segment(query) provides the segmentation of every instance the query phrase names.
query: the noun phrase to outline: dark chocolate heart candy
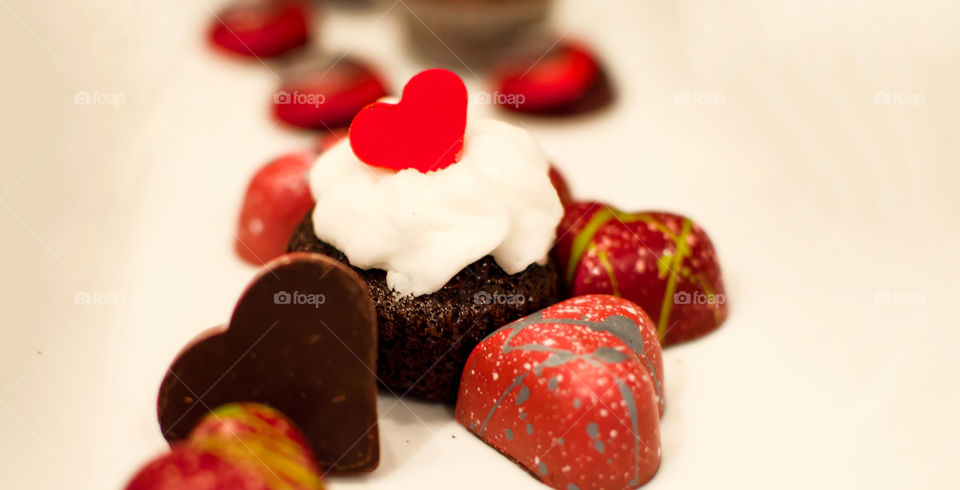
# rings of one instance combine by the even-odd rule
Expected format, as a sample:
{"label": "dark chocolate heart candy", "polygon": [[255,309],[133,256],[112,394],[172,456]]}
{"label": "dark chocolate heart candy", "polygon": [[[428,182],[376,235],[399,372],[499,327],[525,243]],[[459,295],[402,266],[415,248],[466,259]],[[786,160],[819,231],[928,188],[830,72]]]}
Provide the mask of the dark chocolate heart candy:
{"label": "dark chocolate heart candy", "polygon": [[243,294],[235,309],[229,327],[210,330],[199,336],[179,354],[163,380],[158,399],[158,416],[164,437],[171,442],[186,438],[198,421],[212,409],[229,402],[256,402],[271,406],[286,415],[301,429],[321,467],[329,471],[342,473],[374,470],[379,461],[376,397],[376,369],[377,333],[374,306],[363,282],[351,269],[326,256],[318,254],[296,253],[283,256],[269,263]]}

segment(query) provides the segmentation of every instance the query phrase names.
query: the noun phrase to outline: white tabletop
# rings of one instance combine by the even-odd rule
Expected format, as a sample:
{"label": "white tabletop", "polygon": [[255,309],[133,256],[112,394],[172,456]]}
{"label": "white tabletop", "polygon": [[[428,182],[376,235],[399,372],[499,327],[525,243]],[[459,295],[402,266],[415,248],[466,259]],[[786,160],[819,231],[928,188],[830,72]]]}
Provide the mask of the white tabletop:
{"label": "white tabletop", "polygon": [[[668,410],[663,420],[663,465],[648,488],[957,488],[956,460],[960,453],[960,317],[956,311],[960,225],[960,41],[960,5],[950,0],[856,2],[763,0],[713,1],[567,0],[556,13],[556,30],[587,39],[602,53],[621,92],[618,106],[598,116],[560,121],[522,119],[568,176],[576,194],[636,210],[656,208],[687,213],[707,229],[720,253],[732,309],[728,322],[717,334],[665,352]],[[232,233],[246,182],[253,171],[272,156],[311,145],[311,135],[275,126],[267,112],[279,67],[228,60],[207,49],[203,34],[217,2],[204,1],[50,2],[0,0],[3,72],[0,82],[0,312],[0,486],[7,488],[118,488],[137,467],[166,448],[155,421],[155,389],[174,354],[194,333],[227,320],[236,297],[254,272],[232,254]],[[382,465],[368,477],[331,479],[330,488],[545,488],[454,422],[448,408],[382,398]],[[397,87],[420,69],[401,49],[397,4],[380,12],[330,14],[322,36],[325,47],[375,60]],[[73,104],[78,90],[117,104]],[[93,293],[93,304],[76,304],[76,294]]]}

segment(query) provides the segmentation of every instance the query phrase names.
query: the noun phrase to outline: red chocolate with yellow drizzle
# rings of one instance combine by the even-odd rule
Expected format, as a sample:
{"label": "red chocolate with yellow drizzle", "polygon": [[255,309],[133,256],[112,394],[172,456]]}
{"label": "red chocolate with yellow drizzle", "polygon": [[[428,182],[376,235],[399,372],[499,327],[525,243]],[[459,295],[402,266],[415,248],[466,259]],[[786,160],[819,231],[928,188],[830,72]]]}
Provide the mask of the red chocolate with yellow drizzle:
{"label": "red chocolate with yellow drizzle", "polygon": [[205,416],[186,440],[177,443],[171,451],[146,464],[128,483],[126,490],[165,490],[174,489],[217,490],[320,490],[324,488],[321,473],[314,462],[314,456],[302,434],[289,419],[279,412],[267,406],[254,403],[239,403],[221,406]]}
{"label": "red chocolate with yellow drizzle", "polygon": [[578,202],[567,206],[564,218],[558,228],[558,242],[552,253],[561,267],[567,292],[572,296],[600,293],[621,296],[639,304],[656,322],[659,336],[665,346],[701,337],[720,326],[727,314],[726,296],[716,253],[707,235],[699,226],[683,216],[661,212],[628,213],[604,204],[592,202]]}

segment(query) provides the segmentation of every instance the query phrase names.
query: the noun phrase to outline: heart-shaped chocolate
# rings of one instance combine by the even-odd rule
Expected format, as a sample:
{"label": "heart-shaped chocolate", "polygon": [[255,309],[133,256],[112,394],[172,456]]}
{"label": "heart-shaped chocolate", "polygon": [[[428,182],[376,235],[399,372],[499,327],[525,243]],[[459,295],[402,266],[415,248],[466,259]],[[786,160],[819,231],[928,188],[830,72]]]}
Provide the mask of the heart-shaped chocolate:
{"label": "heart-shaped chocolate", "polygon": [[362,161],[372,166],[400,170],[412,168],[424,173],[445,168],[457,162],[464,143],[468,99],[466,87],[457,75],[447,70],[431,69],[414,76],[405,86],[400,102],[396,104],[380,102],[366,107],[354,118],[349,131],[350,143],[355,154]]}
{"label": "heart-shaped chocolate", "polygon": [[158,397],[158,416],[164,437],[171,442],[186,438],[198,421],[213,409],[230,402],[257,402],[273,407],[291,419],[302,431],[321,467],[328,471],[345,473],[373,470],[379,460],[376,402],[376,370],[377,334],[374,306],[363,282],[351,269],[326,256],[318,254],[295,253],[283,256],[269,263],[247,288],[237,305],[228,327],[212,329],[200,335],[179,354],[163,380]]}

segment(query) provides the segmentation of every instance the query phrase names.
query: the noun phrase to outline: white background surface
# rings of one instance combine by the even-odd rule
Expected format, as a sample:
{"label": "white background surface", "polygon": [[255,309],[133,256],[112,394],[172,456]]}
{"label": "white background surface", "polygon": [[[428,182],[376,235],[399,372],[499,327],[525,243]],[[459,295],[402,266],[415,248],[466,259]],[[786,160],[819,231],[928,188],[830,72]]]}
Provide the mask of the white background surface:
{"label": "white background surface", "polygon": [[[960,6],[954,1],[708,1],[567,0],[556,13],[556,30],[589,39],[606,58],[622,96],[616,108],[600,116],[559,122],[523,120],[567,174],[578,196],[600,198],[632,210],[658,208],[687,213],[707,228],[722,258],[733,313],[718,334],[666,351],[668,411],[663,420],[664,464],[648,488],[958,488],[955,464],[960,453],[960,317],[957,313],[960,239],[960,63]],[[207,49],[203,36],[216,1],[52,2],[0,0],[2,75],[0,79],[0,315],[0,488],[118,488],[141,463],[166,448],[155,422],[155,390],[172,355],[195,333],[226,320],[239,293],[254,271],[232,255],[232,233],[246,181],[257,166],[278,154],[311,145],[310,135],[274,126],[267,109],[280,67],[226,60]],[[448,409],[384,398],[381,402],[383,460],[370,477],[331,479],[330,488],[544,488],[455,423]],[[397,87],[420,69],[400,48],[396,4],[391,14],[333,14],[322,33],[324,46],[376,60]],[[72,96],[78,91],[124,94],[123,106],[75,105]],[[74,304],[76,292],[117,294],[125,300],[120,306]],[[674,103],[680,91],[722,100],[719,106]],[[877,91],[912,96],[920,105],[874,103]]]}

